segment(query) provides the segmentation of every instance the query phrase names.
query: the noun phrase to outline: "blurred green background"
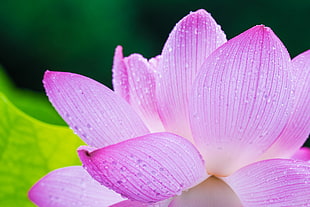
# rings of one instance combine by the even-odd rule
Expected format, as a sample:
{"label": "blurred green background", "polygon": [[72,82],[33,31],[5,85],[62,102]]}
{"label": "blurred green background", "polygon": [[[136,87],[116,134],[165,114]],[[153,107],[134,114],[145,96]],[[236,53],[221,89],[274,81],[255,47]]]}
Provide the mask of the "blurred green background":
{"label": "blurred green background", "polygon": [[[83,143],[67,127],[51,125],[43,123],[38,120],[53,124],[66,125],[51,106],[43,92],[42,79],[45,69],[75,72],[91,77],[111,87],[111,69],[114,50],[117,45],[123,45],[125,56],[135,52],[140,53],[149,58],[159,54],[172,28],[179,20],[190,12],[202,8],[207,9],[222,27],[229,39],[251,27],[258,24],[264,24],[272,28],[286,46],[292,57],[310,48],[310,0],[254,0],[250,1],[242,0],[166,0],[148,1],[126,0],[0,0],[0,134],[0,206],[19,206],[29,207],[34,206],[28,201],[27,191],[39,178],[56,168],[72,165],[80,165],[75,149]],[[310,146],[309,140],[306,146]],[[5,71],[1,69],[2,64]]]}
{"label": "blurred green background", "polygon": [[98,80],[111,87],[111,68],[114,49],[119,44],[124,46],[125,55],[135,52],[141,53],[148,58],[159,54],[164,43],[175,23],[191,11],[203,8],[210,12],[226,33],[227,37],[230,38],[257,24],[264,24],[272,28],[284,43],[288,49],[292,57],[310,48],[310,0],[239,0],[235,1],[227,0],[165,0],[149,1],[126,0],[0,0],[0,62],[18,86],[40,91],[44,90],[41,83],[43,72],[48,69],[75,72],[89,76]]}
{"label": "blurred green background", "polygon": [[111,70],[114,48],[118,45],[123,45],[125,56],[135,52],[140,53],[149,58],[160,54],[164,43],[175,23],[191,11],[203,8],[210,12],[225,32],[229,39],[249,28],[258,24],[263,24],[272,28],[286,46],[292,57],[310,48],[310,0],[237,0],[233,1],[229,0],[165,0],[149,1],[127,0],[0,0],[0,63],[18,87],[44,92],[41,81],[45,69],[75,72],[91,77],[111,87]]}

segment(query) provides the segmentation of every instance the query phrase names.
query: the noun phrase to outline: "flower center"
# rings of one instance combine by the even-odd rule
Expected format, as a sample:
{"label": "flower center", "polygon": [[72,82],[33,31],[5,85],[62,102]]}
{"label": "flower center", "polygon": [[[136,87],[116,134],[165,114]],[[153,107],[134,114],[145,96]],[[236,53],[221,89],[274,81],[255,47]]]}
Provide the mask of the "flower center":
{"label": "flower center", "polygon": [[207,179],[198,185],[187,191],[183,192],[181,196],[179,196],[172,202],[172,206],[185,207],[193,206],[198,207],[206,207],[204,206],[213,207],[221,207],[225,206],[234,207],[238,207],[242,206],[242,205],[238,197],[232,189],[222,180],[214,176],[212,176]]}

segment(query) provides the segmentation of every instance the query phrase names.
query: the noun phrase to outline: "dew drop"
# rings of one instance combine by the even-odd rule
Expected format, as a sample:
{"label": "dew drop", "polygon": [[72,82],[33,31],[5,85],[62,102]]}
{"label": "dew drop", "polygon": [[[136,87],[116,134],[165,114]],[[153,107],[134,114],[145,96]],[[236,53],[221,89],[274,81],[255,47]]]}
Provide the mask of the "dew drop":
{"label": "dew drop", "polygon": [[87,124],[87,128],[91,130],[93,130],[92,126],[88,123]]}
{"label": "dew drop", "polygon": [[126,168],[124,166],[120,168],[121,173],[122,172],[125,172],[126,170]]}

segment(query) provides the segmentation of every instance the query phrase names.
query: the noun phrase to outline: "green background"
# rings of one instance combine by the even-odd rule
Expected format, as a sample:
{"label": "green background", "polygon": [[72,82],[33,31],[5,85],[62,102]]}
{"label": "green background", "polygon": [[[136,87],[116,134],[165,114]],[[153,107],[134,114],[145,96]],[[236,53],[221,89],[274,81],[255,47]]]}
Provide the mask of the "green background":
{"label": "green background", "polygon": [[0,0],[0,62],[19,86],[42,91],[41,81],[43,73],[46,69],[76,72],[89,76],[98,80],[111,87],[111,68],[114,49],[118,44],[123,45],[125,55],[135,52],[140,53],[149,58],[161,53],[161,49],[171,30],[178,20],[187,14],[200,8],[207,9],[222,27],[229,39],[255,25],[262,24],[271,27],[287,47],[292,57],[310,48],[310,0],[304,0],[212,0],[163,0],[151,1],[129,0]]}
{"label": "green background", "polygon": [[125,56],[135,52],[140,53],[149,58],[160,54],[164,43],[175,23],[191,11],[203,8],[210,12],[223,29],[229,39],[255,25],[262,24],[271,27],[284,43],[293,57],[310,48],[310,0],[254,0],[250,1],[242,0],[235,1],[227,0],[206,0],[202,1],[194,0],[162,0],[154,1],[118,0],[0,0],[0,64],[4,69],[0,68],[0,200],[0,206],[11,207],[22,207],[34,206],[27,200],[27,191],[35,181],[50,171],[57,168],[72,165],[80,165],[76,152],[76,148],[83,144],[77,136],[72,133],[51,106],[43,92],[42,77],[45,69],[75,72],[91,77],[111,87],[111,67],[114,50],[117,45],[123,45]]}

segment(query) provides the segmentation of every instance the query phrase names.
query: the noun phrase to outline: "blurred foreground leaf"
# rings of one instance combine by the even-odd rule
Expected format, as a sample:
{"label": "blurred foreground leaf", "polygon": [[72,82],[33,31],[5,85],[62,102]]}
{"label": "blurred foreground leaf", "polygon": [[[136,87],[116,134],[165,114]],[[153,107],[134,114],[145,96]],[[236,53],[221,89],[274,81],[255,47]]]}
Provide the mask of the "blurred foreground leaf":
{"label": "blurred foreground leaf", "polygon": [[40,93],[28,90],[23,90],[15,87],[11,82],[8,77],[0,66],[0,92],[4,93],[7,98],[22,111],[31,116],[42,121],[52,124],[62,125],[66,125],[65,123],[54,109],[50,103],[45,95]]}
{"label": "blurred foreground leaf", "polygon": [[27,199],[27,193],[30,187],[40,178],[52,170],[61,167],[73,165],[81,165],[76,153],[76,148],[84,143],[67,127],[51,125],[41,122],[30,117],[25,114],[12,105],[4,95],[0,93],[0,176],[0,206],[7,207],[20,207],[35,206]]}

